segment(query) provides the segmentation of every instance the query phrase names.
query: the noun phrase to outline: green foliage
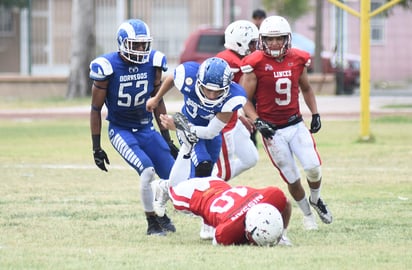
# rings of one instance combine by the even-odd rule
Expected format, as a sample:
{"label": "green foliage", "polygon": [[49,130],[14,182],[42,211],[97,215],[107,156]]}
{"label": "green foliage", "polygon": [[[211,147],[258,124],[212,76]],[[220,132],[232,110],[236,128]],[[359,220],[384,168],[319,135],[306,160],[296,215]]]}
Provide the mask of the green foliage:
{"label": "green foliage", "polygon": [[[412,0],[403,0],[396,4],[395,6],[401,6],[405,9],[411,9],[412,7]],[[386,17],[393,15],[393,7],[388,9],[387,9],[381,12],[381,16],[382,15]],[[396,0],[385,0],[389,3],[394,1]],[[383,2],[382,5],[384,4]],[[372,9],[371,11],[373,11]]]}
{"label": "green foliage", "polygon": [[29,5],[29,1],[31,0],[0,0],[0,6],[2,5],[6,7],[7,8],[13,7],[17,7],[21,8],[26,7]]}
{"label": "green foliage", "polygon": [[[412,8],[412,0],[404,0],[400,2],[399,5],[403,6],[403,7],[408,9]],[[392,0],[387,0],[387,2],[389,2]]]}
{"label": "green foliage", "polygon": [[287,17],[288,18],[292,21],[294,21],[309,11],[310,7],[309,6],[309,1],[305,0],[286,0],[280,1],[266,0],[262,0],[263,4],[266,10],[273,10],[278,14],[281,16]]}

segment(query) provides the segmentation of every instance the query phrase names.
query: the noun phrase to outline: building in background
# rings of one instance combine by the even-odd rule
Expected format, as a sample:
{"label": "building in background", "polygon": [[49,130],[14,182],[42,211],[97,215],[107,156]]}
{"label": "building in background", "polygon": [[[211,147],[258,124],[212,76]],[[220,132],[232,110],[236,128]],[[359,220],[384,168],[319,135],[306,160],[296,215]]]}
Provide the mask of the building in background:
{"label": "building in background", "polygon": [[[251,19],[252,10],[262,7],[260,1],[236,0],[141,0],[137,1],[125,0],[95,0],[96,22],[96,54],[116,49],[114,33],[121,22],[128,17],[140,18],[149,24],[154,40],[154,47],[166,54],[171,65],[177,63],[185,40],[196,28],[206,25],[224,27],[233,20],[242,19]],[[72,0],[31,0],[31,9],[7,9],[0,6],[0,74],[45,75],[67,75],[70,59],[71,19]],[[371,82],[390,81],[407,81],[412,79],[412,66],[409,62],[412,58],[412,33],[409,28],[412,24],[409,19],[412,11],[395,6],[388,17],[379,16],[371,19]],[[339,41],[344,53],[348,55],[360,55],[360,31],[359,18],[344,12],[339,21],[343,33],[339,40],[336,35],[337,25],[337,8],[325,0],[323,12],[323,51],[333,51]],[[292,24],[294,32],[300,33],[310,39],[315,40],[314,26],[315,16],[314,11],[308,13]],[[359,11],[360,1],[354,0],[344,2],[354,9]],[[373,10],[386,0],[371,0]],[[268,10],[268,16],[276,14]]]}

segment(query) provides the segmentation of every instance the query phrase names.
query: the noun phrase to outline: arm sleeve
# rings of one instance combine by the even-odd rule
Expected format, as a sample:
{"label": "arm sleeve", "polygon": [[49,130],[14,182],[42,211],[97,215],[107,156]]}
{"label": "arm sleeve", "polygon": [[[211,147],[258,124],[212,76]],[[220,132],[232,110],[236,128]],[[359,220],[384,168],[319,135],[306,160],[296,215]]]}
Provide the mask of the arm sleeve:
{"label": "arm sleeve", "polygon": [[208,126],[193,126],[192,129],[196,133],[197,137],[201,138],[202,139],[211,139],[217,136],[220,132],[226,125],[227,124],[219,120],[216,116],[209,122]]}
{"label": "arm sleeve", "polygon": [[216,227],[214,240],[215,244],[224,245],[236,245],[245,244],[247,243],[247,239],[245,237],[245,230],[244,219],[240,219],[233,221],[229,220],[221,224],[220,224]]}

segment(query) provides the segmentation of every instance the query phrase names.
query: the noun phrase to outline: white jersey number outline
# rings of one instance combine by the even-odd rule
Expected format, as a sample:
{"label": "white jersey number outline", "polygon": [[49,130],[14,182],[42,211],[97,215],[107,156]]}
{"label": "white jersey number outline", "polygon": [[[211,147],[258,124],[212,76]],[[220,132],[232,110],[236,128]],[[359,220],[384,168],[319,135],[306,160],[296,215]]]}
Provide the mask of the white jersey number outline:
{"label": "white jersey number outline", "polygon": [[[132,82],[128,82],[126,83],[121,83],[119,87],[118,95],[119,99],[117,103],[118,106],[123,107],[130,107],[132,104],[132,95],[129,93],[124,92],[124,88],[125,89],[132,86]],[[136,81],[136,89],[142,88],[142,90],[138,91],[134,98],[134,105],[135,107],[139,105],[144,104],[145,100],[145,99],[140,97],[144,96],[148,91],[148,82],[147,80],[144,80],[140,81]]]}
{"label": "white jersey number outline", "polygon": [[217,198],[213,201],[210,207],[210,212],[220,213],[224,213],[228,211],[231,207],[233,207],[235,200],[233,196],[237,196],[244,197],[246,196],[248,192],[246,187],[234,187],[224,192]]}
{"label": "white jersey number outline", "polygon": [[276,98],[275,99],[275,103],[279,105],[280,106],[287,106],[291,101],[291,86],[292,84],[290,79],[288,78],[280,78],[276,80],[275,90],[278,94],[283,95],[286,97],[284,99]]}

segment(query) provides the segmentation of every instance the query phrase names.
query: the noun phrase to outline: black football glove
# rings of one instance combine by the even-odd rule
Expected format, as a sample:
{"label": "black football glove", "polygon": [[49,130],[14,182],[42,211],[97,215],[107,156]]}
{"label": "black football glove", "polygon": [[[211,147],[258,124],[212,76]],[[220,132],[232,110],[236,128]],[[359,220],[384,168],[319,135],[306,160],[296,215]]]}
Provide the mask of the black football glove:
{"label": "black football glove", "polygon": [[99,148],[100,149],[95,149],[93,152],[94,160],[96,165],[102,170],[107,172],[108,170],[106,169],[105,162],[110,165],[110,163],[107,155],[103,149]]}
{"label": "black football glove", "polygon": [[313,133],[317,133],[321,128],[321,122],[320,115],[318,114],[313,114],[312,116],[310,132]]}
{"label": "black football glove", "polygon": [[264,138],[268,139],[272,139],[272,138],[275,133],[275,126],[272,124],[260,119],[261,118],[257,118],[254,122],[254,124],[257,130],[261,133]]}
{"label": "black football glove", "polygon": [[162,130],[160,131],[162,136],[167,143],[170,149],[170,152],[171,154],[174,158],[175,160],[177,157],[179,152],[179,148],[176,148],[178,147],[174,145],[173,141],[170,136],[169,130]]}
{"label": "black football glove", "polygon": [[171,140],[167,142],[170,149],[170,152],[171,154],[174,158],[175,160],[177,157],[179,152],[179,148],[175,145],[174,144],[172,140]]}

